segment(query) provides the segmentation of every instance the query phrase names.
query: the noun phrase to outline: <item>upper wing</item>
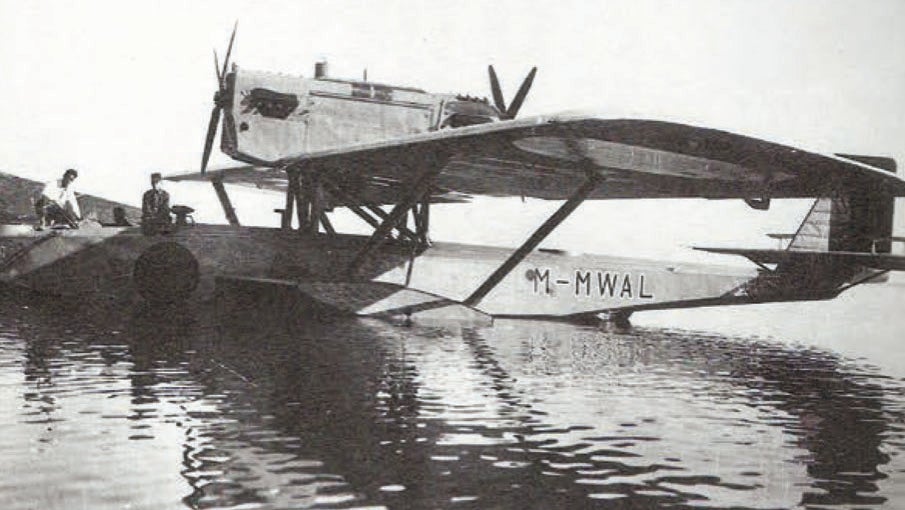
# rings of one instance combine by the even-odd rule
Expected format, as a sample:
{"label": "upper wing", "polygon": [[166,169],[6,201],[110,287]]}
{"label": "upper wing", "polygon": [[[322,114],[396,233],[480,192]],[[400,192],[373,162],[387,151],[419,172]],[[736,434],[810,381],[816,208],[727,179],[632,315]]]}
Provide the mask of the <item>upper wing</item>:
{"label": "upper wing", "polygon": [[[819,154],[728,132],[669,122],[628,119],[605,119],[581,114],[521,119],[426,133],[371,143],[291,156],[274,161],[264,161],[242,153],[230,154],[235,158],[255,165],[280,168],[292,164],[305,165],[344,187],[365,189],[377,180],[388,184],[384,191],[389,198],[398,197],[423,169],[442,164],[442,171],[433,182],[442,190],[470,195],[523,196],[545,199],[567,199],[591,172],[605,180],[588,198],[792,198],[830,196],[839,189],[868,187],[905,197],[905,182],[893,174],[849,158]],[[284,179],[277,170],[261,170],[261,182]],[[187,174],[169,179],[207,179],[197,174]]]}

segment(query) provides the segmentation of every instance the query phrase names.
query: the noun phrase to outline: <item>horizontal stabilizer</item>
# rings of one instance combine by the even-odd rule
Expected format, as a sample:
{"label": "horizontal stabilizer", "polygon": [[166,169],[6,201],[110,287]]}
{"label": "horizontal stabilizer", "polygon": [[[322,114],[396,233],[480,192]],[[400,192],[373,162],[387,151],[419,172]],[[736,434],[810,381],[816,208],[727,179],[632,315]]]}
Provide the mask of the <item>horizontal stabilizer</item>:
{"label": "horizontal stabilizer", "polygon": [[733,248],[694,247],[695,250],[717,253],[743,256],[758,264],[773,264],[803,262],[807,261],[819,263],[830,262],[839,262],[881,270],[888,270],[905,271],[905,256],[880,253],[876,254],[872,253],[841,251],[782,250]]}

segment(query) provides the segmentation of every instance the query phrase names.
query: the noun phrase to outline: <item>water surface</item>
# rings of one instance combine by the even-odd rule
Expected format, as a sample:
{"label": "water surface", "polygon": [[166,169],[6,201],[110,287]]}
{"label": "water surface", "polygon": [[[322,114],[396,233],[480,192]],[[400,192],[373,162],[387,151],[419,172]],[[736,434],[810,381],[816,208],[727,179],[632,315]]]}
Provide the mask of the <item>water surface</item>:
{"label": "water surface", "polygon": [[4,296],[0,302],[0,498],[5,508],[674,508],[898,508],[905,503],[904,382],[873,363],[818,345],[721,333],[704,333],[646,325],[622,331],[531,321],[499,321],[493,328],[404,327],[359,319],[320,324],[257,309],[214,316],[190,312],[163,315],[144,310],[115,313],[44,303],[34,297]]}

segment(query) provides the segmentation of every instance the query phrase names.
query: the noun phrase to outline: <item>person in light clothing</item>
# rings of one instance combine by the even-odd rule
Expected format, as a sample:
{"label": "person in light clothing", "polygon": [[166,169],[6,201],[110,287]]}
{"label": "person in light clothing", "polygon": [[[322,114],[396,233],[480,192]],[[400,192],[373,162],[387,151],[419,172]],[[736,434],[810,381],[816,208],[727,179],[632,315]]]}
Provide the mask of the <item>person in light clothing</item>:
{"label": "person in light clothing", "polygon": [[61,178],[47,182],[35,202],[35,209],[38,219],[37,229],[41,230],[46,227],[56,224],[66,224],[73,228],[78,228],[77,221],[81,220],[81,213],[72,183],[78,177],[78,172],[74,169],[67,169]]}

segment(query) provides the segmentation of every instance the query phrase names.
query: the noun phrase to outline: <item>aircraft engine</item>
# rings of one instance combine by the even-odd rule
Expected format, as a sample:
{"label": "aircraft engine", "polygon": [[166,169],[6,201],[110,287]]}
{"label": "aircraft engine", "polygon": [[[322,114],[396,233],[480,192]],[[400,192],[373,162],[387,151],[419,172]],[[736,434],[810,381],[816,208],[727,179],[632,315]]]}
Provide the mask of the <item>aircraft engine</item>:
{"label": "aircraft engine", "polygon": [[187,248],[175,242],[161,242],[151,246],[143,252],[135,262],[133,270],[133,281],[140,295],[149,302],[165,304],[185,301],[197,286],[200,278],[199,265],[197,260]]}
{"label": "aircraft engine", "polygon": [[500,114],[484,100],[463,96],[459,96],[455,101],[451,101],[445,104],[443,113],[444,119],[441,125],[441,129],[447,127],[454,128],[486,123],[493,122],[499,120]]}

